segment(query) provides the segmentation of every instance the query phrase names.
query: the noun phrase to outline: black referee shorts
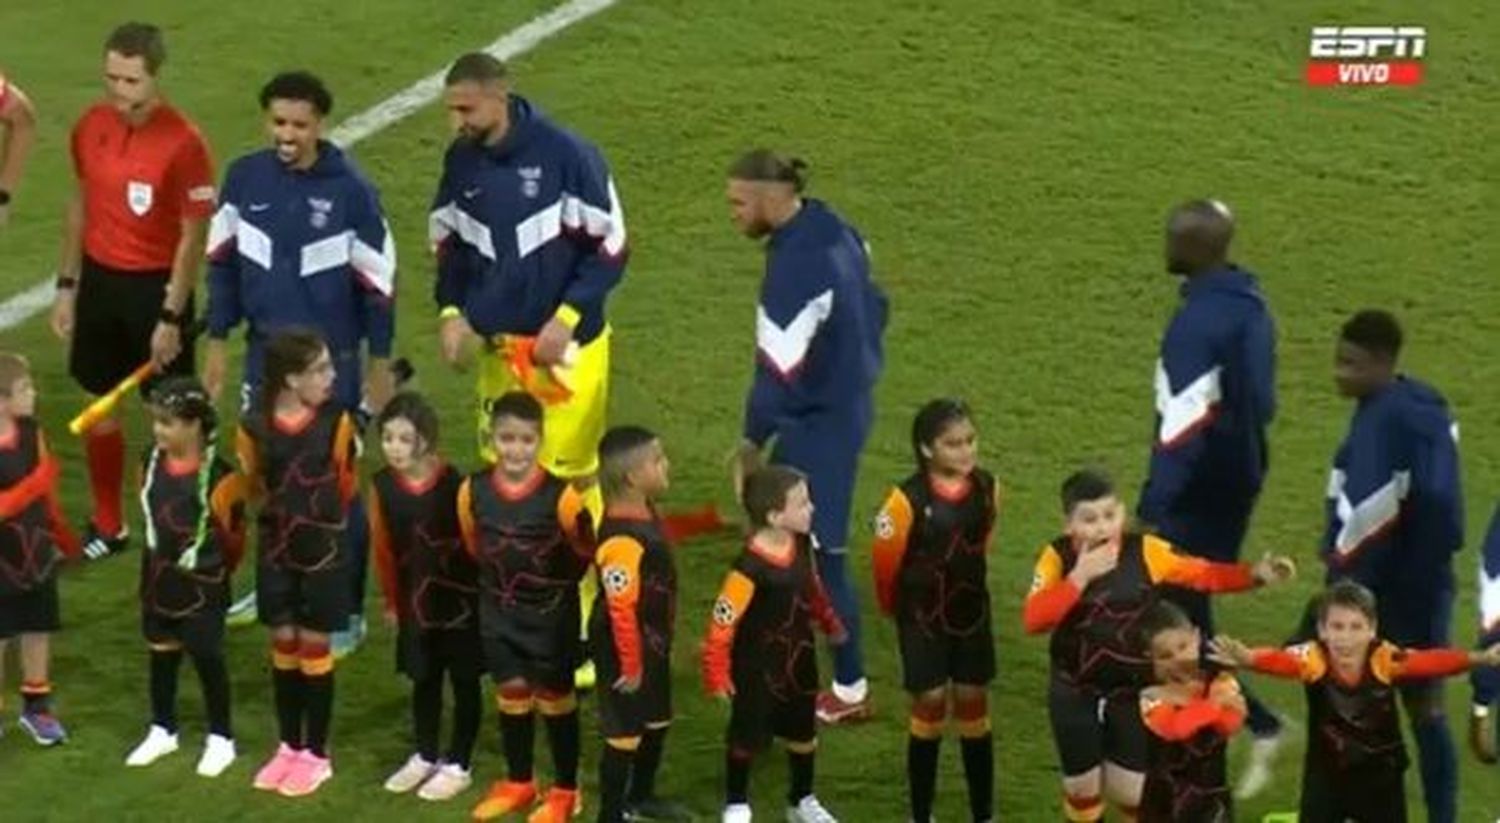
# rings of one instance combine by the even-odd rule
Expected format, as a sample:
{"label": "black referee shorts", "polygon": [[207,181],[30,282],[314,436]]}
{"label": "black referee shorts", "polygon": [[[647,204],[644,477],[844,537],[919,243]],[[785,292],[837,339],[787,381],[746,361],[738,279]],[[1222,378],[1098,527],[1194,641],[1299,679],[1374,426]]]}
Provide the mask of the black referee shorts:
{"label": "black referee shorts", "polygon": [[[76,298],[74,326],[69,358],[69,372],[83,389],[94,395],[105,394],[138,367],[149,360],[151,335],[158,323],[170,275],[169,271],[125,272],[107,267],[85,256]],[[170,375],[191,375],[194,369],[194,342],[185,339],[182,351],[164,372]],[[190,320],[194,312],[194,299],[190,297],[183,316]]]}

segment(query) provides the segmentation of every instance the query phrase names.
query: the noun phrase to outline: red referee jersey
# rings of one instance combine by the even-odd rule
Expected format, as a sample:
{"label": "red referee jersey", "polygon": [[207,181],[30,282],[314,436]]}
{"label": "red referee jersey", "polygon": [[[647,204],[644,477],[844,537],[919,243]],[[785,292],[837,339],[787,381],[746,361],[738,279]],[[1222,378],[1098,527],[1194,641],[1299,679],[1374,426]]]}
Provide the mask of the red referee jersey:
{"label": "red referee jersey", "polygon": [[198,129],[173,107],[160,102],[140,126],[131,126],[118,111],[107,103],[98,103],[83,114],[73,130],[71,145],[73,161],[84,203],[83,250],[88,257],[109,268],[127,271],[160,271],[170,269],[184,218],[209,219],[216,205],[212,164],[207,146]]}

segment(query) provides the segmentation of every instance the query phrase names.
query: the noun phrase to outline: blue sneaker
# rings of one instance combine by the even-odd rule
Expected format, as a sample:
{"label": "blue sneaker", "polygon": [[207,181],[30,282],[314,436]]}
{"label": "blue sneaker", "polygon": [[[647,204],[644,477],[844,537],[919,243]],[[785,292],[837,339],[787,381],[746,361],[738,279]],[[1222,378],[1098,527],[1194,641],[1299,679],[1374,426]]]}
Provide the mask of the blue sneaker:
{"label": "blue sneaker", "polygon": [[354,615],[349,618],[347,630],[332,633],[330,644],[333,655],[336,660],[341,660],[356,651],[364,641],[367,632],[365,618],[361,615]]}
{"label": "blue sneaker", "polygon": [[58,719],[48,711],[23,712],[18,721],[18,726],[28,733],[40,746],[49,747],[64,742],[67,738],[67,733]]}

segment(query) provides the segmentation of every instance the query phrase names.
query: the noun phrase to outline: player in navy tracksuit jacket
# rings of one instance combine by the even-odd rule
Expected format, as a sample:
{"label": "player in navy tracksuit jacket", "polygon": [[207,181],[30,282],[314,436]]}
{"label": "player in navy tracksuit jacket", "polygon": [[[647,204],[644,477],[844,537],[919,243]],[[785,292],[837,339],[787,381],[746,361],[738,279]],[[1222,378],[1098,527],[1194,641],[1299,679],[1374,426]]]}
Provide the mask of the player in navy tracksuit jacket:
{"label": "player in navy tracksuit jacket", "polygon": [[[1267,428],[1275,413],[1275,329],[1270,310],[1254,275],[1228,262],[1234,219],[1222,202],[1199,200],[1175,208],[1167,224],[1167,270],[1185,277],[1182,302],[1163,338],[1155,373],[1156,425],[1148,477],[1138,504],[1138,517],[1167,540],[1194,555],[1218,562],[1237,562],[1251,514],[1268,469]],[[1207,638],[1214,634],[1209,596],[1170,588],[1167,595],[1184,608]],[[1258,738],[1275,738],[1281,722],[1248,691],[1248,726]]]}
{"label": "player in navy tracksuit jacket", "polygon": [[761,149],[745,156],[730,170],[729,195],[734,219],[741,231],[752,238],[766,237],[767,260],[757,313],[755,372],[744,413],[744,456],[757,455],[774,435],[771,461],[796,467],[808,475],[814,506],[813,534],[818,551],[819,571],[850,640],[834,649],[834,693],[819,697],[819,717],[828,722],[857,718],[867,713],[866,687],[860,654],[858,605],[845,566],[849,516],[858,458],[873,419],[873,389],[883,362],[881,338],[887,315],[886,298],[871,279],[867,246],[858,233],[821,201],[800,197],[804,166]]}
{"label": "player in navy tracksuit jacket", "polygon": [[[276,146],[240,157],[228,168],[207,242],[209,258],[208,352],[204,380],[216,394],[223,381],[226,336],[242,322],[247,328],[242,403],[248,409],[259,384],[263,345],[279,331],[291,327],[313,328],[324,337],[336,365],[335,396],[345,409],[359,416],[362,404],[362,358],[369,357],[372,403],[379,407],[394,389],[388,363],[394,336],[395,248],[374,187],[337,146],[320,138],[322,121],[332,107],[331,95],[316,77],[299,72],[277,75],[262,89],[261,101]],[[335,651],[341,654],[359,641],[368,556],[364,529],[350,529],[357,603],[352,635],[335,635]],[[357,523],[365,516],[358,497],[350,516]]]}
{"label": "player in navy tracksuit jacket", "polygon": [[[1479,570],[1480,644],[1492,644],[1500,641],[1500,503],[1497,503],[1486,534]],[[1480,759],[1491,764],[1500,759],[1500,746],[1492,716],[1493,706],[1500,698],[1500,669],[1476,669],[1471,674],[1472,695],[1470,741]]]}
{"label": "player in navy tracksuit jacket", "polygon": [[[1382,310],[1361,311],[1344,324],[1337,349],[1335,375],[1340,393],[1357,401],[1347,435],[1335,455],[1327,495],[1327,527],[1322,546],[1329,582],[1351,578],[1376,594],[1380,635],[1410,649],[1445,647],[1449,642],[1455,587],[1451,556],[1463,546],[1464,515],[1455,424],[1444,398],[1432,387],[1395,371],[1403,335],[1394,317]],[[1452,823],[1456,814],[1457,769],[1455,748],[1444,711],[1440,679],[1402,687],[1402,696],[1418,747],[1419,762],[1429,822]]]}

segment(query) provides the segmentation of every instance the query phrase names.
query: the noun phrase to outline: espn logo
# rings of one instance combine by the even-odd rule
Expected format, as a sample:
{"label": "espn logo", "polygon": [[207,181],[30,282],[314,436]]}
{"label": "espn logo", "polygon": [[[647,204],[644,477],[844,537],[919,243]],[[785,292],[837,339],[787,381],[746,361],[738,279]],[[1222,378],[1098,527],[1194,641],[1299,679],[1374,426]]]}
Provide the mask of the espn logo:
{"label": "espn logo", "polygon": [[1333,26],[1312,28],[1306,74],[1307,84],[1317,86],[1346,85],[1416,85],[1422,81],[1427,29],[1421,26]]}

